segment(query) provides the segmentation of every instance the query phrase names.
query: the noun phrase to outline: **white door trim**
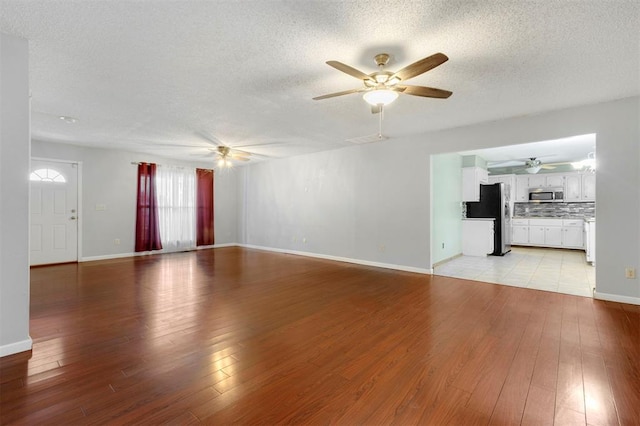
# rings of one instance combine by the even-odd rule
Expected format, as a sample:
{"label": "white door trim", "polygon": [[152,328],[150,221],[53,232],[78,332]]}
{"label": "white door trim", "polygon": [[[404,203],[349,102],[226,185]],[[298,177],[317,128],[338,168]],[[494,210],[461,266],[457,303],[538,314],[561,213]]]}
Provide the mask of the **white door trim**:
{"label": "white door trim", "polygon": [[[82,240],[83,228],[82,224],[83,220],[82,185],[82,161],[76,160],[69,160],[41,157],[32,157],[30,159],[30,166],[31,164],[31,160],[71,164],[76,164],[77,168],[77,218],[77,250],[76,261],[79,262],[82,257]],[[29,206],[29,218],[31,214],[31,206]],[[28,237],[30,242],[30,234]]]}

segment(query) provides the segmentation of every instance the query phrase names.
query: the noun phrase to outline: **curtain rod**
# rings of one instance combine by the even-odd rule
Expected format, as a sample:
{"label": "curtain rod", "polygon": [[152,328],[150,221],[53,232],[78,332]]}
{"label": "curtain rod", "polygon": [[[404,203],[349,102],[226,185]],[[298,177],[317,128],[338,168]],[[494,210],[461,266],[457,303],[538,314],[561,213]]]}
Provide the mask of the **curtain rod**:
{"label": "curtain rod", "polygon": [[[150,164],[152,163],[140,162],[133,162],[133,161],[129,164],[134,165],[146,164]],[[211,169],[206,169],[198,167],[194,167],[194,169],[209,170],[213,172],[215,170]],[[188,168],[185,166],[171,166],[174,167],[181,169]],[[157,167],[162,167],[163,165],[155,163],[152,164],[156,164]]]}

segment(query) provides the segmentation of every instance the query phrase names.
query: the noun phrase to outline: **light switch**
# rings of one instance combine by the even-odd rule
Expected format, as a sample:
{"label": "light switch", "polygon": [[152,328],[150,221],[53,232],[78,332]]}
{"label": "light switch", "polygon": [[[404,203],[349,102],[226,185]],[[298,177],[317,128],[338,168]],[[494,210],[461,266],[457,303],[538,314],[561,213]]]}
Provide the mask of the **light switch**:
{"label": "light switch", "polygon": [[106,204],[96,204],[95,209],[97,211],[105,211],[106,209]]}

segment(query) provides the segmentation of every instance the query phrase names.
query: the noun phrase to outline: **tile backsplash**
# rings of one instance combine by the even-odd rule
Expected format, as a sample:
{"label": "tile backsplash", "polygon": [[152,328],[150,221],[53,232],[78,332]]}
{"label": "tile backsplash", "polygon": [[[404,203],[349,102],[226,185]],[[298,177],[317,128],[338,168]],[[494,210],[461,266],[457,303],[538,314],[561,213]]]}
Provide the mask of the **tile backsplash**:
{"label": "tile backsplash", "polygon": [[582,202],[560,203],[523,203],[515,202],[513,215],[516,217],[521,217],[525,218],[536,217],[563,218],[595,218],[595,202]]}

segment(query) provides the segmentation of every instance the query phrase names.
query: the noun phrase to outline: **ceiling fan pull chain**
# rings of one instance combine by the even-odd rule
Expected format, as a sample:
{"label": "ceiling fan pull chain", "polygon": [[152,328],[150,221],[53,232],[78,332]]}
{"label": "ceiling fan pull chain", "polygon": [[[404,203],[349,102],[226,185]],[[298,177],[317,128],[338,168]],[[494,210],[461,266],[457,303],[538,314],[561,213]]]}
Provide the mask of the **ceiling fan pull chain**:
{"label": "ceiling fan pull chain", "polygon": [[382,139],[382,123],[384,111],[384,106],[383,104],[379,104],[380,111],[379,118],[379,129],[378,138],[381,139]]}

